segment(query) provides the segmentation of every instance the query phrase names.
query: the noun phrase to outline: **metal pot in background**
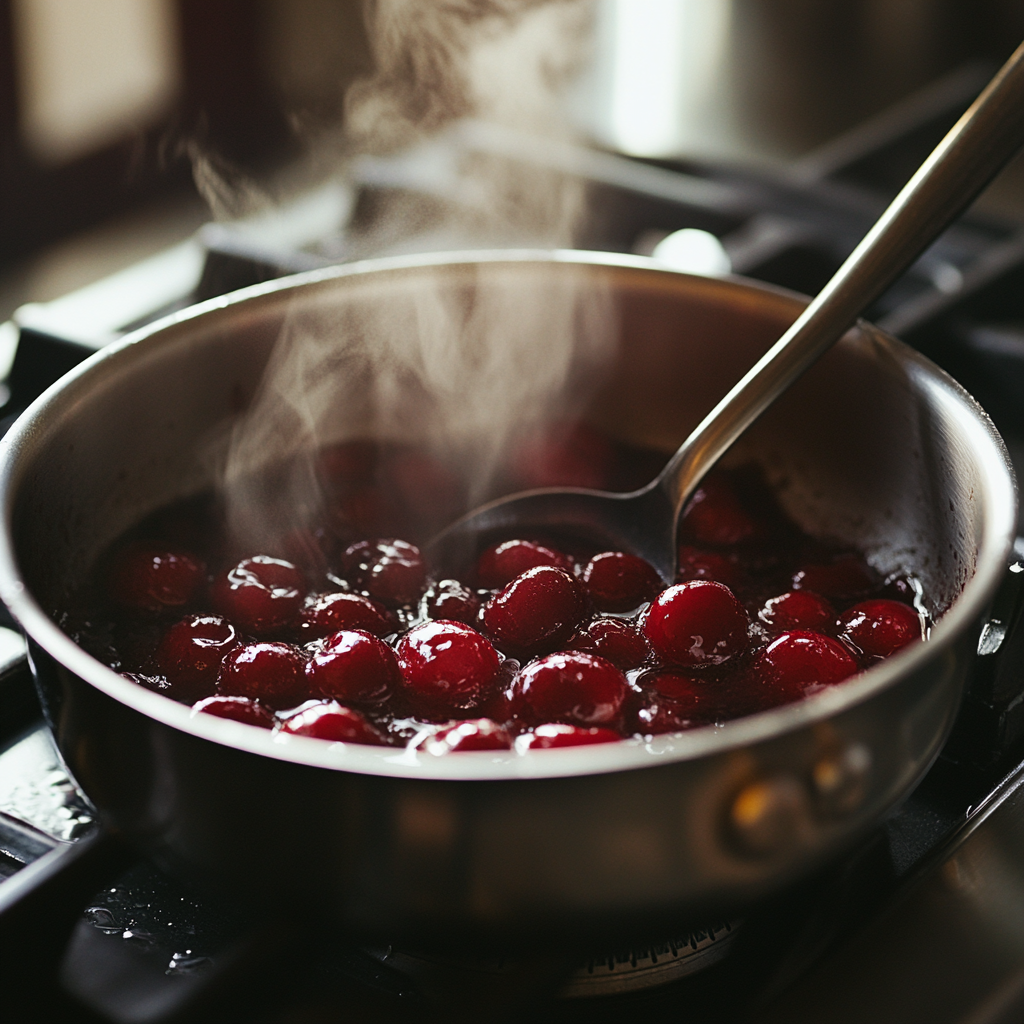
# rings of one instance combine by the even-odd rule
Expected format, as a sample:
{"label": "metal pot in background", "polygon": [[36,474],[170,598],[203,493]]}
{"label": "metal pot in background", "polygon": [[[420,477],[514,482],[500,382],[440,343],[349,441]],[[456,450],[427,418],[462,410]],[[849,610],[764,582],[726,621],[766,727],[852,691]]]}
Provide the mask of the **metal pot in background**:
{"label": "metal pot in background", "polygon": [[0,542],[0,591],[29,636],[34,668],[60,750],[107,826],[177,867],[247,895],[280,887],[295,907],[327,914],[365,934],[552,938],[624,934],[666,918],[678,923],[727,911],[771,892],[853,843],[922,778],[953,723],[984,610],[1003,573],[1016,519],[1015,485],[1002,443],[984,412],[950,379],[919,355],[865,323],[849,334],[750,433],[737,457],[760,461],[790,514],[811,533],[837,535],[865,549],[879,569],[914,572],[940,617],[929,643],[914,646],[858,678],[796,705],[677,736],[516,756],[473,753],[439,759],[382,748],[338,747],[298,737],[285,744],[262,730],[200,714],[126,680],[79,650],[48,614],[106,544],[150,510],[211,485],[214,461],[197,459],[252,396],[285,318],[313,310],[337,318],[361,303],[401,305],[422,287],[467,293],[495,287],[522,301],[553,282],[611,295],[618,317],[618,348],[589,407],[593,422],[620,439],[669,451],[798,314],[803,299],[746,282],[689,277],[638,258],[584,253],[497,253],[382,261],[346,266],[248,289],[145,328],[72,372],[34,404],[3,442],[4,532]]}

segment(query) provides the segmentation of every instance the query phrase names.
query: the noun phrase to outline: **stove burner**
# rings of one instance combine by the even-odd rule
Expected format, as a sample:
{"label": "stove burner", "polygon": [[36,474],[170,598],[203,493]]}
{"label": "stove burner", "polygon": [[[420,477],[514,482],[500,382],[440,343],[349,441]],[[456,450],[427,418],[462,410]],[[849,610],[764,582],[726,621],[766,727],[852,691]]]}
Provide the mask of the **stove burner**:
{"label": "stove burner", "polygon": [[[592,957],[582,966],[570,971],[557,991],[557,996],[565,1000],[623,994],[654,988],[707,969],[725,959],[742,925],[741,920],[716,923],[663,942]],[[445,955],[406,950],[393,946],[368,946],[363,951],[383,965],[402,974],[427,991],[433,991],[472,975],[481,981],[518,980],[524,972],[524,965],[513,959],[495,957],[483,959],[466,956]],[[552,971],[559,971],[558,961],[552,961]],[[538,973],[532,964],[528,970],[532,977]]]}

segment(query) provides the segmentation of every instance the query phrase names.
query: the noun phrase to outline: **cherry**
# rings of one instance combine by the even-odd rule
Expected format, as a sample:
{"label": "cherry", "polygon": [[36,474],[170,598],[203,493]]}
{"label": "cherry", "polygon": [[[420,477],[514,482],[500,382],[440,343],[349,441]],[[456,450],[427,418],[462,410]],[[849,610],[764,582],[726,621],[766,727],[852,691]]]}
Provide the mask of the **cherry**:
{"label": "cherry", "polygon": [[397,632],[399,625],[393,614],[381,603],[357,594],[338,592],[320,594],[302,609],[300,627],[302,636],[317,640],[341,629],[363,630],[381,637]]}
{"label": "cherry", "polygon": [[454,579],[444,579],[430,587],[425,595],[425,612],[430,618],[452,620],[462,622],[468,625],[476,624],[479,614],[480,604],[473,592]]}
{"label": "cherry", "polygon": [[829,563],[804,565],[792,578],[792,587],[797,590],[810,590],[833,599],[853,599],[864,595],[880,586],[880,580],[870,567],[860,558],[855,556],[844,556]]}
{"label": "cherry", "polygon": [[561,722],[586,726],[613,725],[619,723],[623,703],[630,689],[622,672],[610,662],[598,656],[580,652],[567,652],[547,655],[529,664],[521,671],[512,684],[511,700],[514,713],[525,720],[533,722]]}
{"label": "cherry", "polygon": [[283,721],[281,731],[285,733],[310,737],[335,742],[347,742],[374,745],[384,745],[385,739],[367,720],[362,714],[335,701],[323,701],[307,705]]}
{"label": "cherry", "polygon": [[169,550],[156,544],[139,542],[125,546],[114,558],[110,574],[110,590],[116,602],[129,609],[156,612],[187,605],[202,587],[205,577],[205,566],[201,560],[183,550]]}
{"label": "cherry", "polygon": [[500,659],[492,644],[477,631],[459,621],[435,620],[414,628],[400,639],[396,649],[405,691],[416,706],[431,712],[446,712],[471,707],[483,697],[499,671]]}
{"label": "cherry", "polygon": [[571,486],[606,490],[616,459],[616,453],[608,438],[585,424],[578,423],[560,427],[548,435],[525,445],[516,455],[514,471],[521,483],[521,489],[555,486]]}
{"label": "cherry", "polygon": [[362,541],[351,545],[346,549],[344,557],[346,570],[353,581],[364,588],[374,597],[389,604],[407,605],[417,601],[425,588],[426,578],[426,567],[420,551],[415,545],[399,539],[385,539],[374,541]]}
{"label": "cherry", "polygon": [[493,750],[506,750],[511,748],[512,744],[511,738],[505,729],[489,718],[461,721],[440,730],[425,740],[421,748],[433,755],[442,755],[456,751]]}
{"label": "cherry", "polygon": [[760,653],[754,666],[754,672],[760,679],[780,692],[784,699],[795,700],[824,686],[835,684],[857,673],[858,664],[848,650],[836,640],[815,632],[804,630],[796,630],[783,633],[775,639]]}
{"label": "cherry", "polygon": [[547,749],[598,744],[619,741],[622,737],[612,729],[598,727],[586,728],[560,723],[550,723],[537,726],[532,732],[521,735],[515,744],[520,751],[536,749]]}
{"label": "cherry", "polygon": [[915,610],[900,602],[884,599],[875,599],[862,602],[844,612],[840,620],[844,628],[844,634],[857,649],[870,656],[887,657],[922,636],[920,618]]}
{"label": "cherry", "polygon": [[292,645],[278,642],[256,642],[235,647],[224,659],[218,680],[218,693],[225,696],[241,696],[260,701],[275,709],[293,707],[309,697],[309,687],[304,673],[305,659],[301,651]]}
{"label": "cherry", "polygon": [[513,653],[538,654],[555,650],[567,641],[586,613],[586,597],[581,585],[565,571],[550,566],[539,566],[525,572],[510,583],[484,606],[481,615],[483,626],[499,645]]}
{"label": "cherry", "polygon": [[680,545],[677,554],[677,581],[681,582],[690,579],[706,579],[721,583],[732,589],[743,582],[743,572],[737,564],[724,555],[715,552],[711,552],[687,545]]}
{"label": "cherry", "polygon": [[668,588],[657,597],[644,617],[642,630],[657,654],[668,663],[686,666],[718,665],[745,651],[748,645],[748,618],[741,604],[726,586],[712,581],[692,580]]}
{"label": "cherry", "polygon": [[568,555],[534,541],[515,539],[495,545],[485,550],[479,557],[476,568],[476,575],[479,586],[486,589],[497,589],[503,587],[529,569],[541,566],[552,566],[572,573],[573,561]]}
{"label": "cherry", "polygon": [[765,604],[759,613],[761,620],[770,625],[780,629],[802,629],[818,630],[836,622],[836,613],[830,603],[824,598],[810,590],[794,590],[770,599]]}
{"label": "cherry", "polygon": [[156,661],[159,668],[179,697],[191,703],[205,693],[212,692],[224,658],[239,642],[235,629],[225,618],[216,615],[200,614],[186,617],[171,627],[160,641],[156,651]]}
{"label": "cherry", "polygon": [[591,622],[578,632],[567,645],[569,649],[598,655],[623,670],[638,668],[651,658],[653,653],[645,637],[632,625],[617,619],[599,618]]}
{"label": "cherry", "polygon": [[329,637],[320,650],[316,651],[304,667],[308,691],[328,697],[359,704],[374,704],[385,700],[400,682],[398,664],[391,648],[381,640],[367,631],[357,630],[340,630]]}
{"label": "cherry", "polygon": [[226,696],[217,695],[206,698],[195,703],[192,708],[192,714],[204,713],[268,729],[272,728],[275,723],[273,715],[258,703],[246,697]]}
{"label": "cherry", "polygon": [[662,582],[656,570],[648,562],[636,556],[619,551],[607,551],[595,555],[585,567],[582,577],[595,607],[603,611],[618,612],[630,611],[654,597],[662,587]]}
{"label": "cherry", "polygon": [[730,484],[721,477],[710,477],[704,480],[689,502],[681,520],[681,531],[701,545],[727,546],[746,543],[762,538],[764,532],[760,524],[747,513]]}
{"label": "cherry", "polygon": [[275,632],[295,623],[305,592],[305,584],[302,574],[292,563],[265,555],[258,555],[243,560],[217,579],[212,589],[211,596],[215,608],[230,619],[243,630],[257,635]]}

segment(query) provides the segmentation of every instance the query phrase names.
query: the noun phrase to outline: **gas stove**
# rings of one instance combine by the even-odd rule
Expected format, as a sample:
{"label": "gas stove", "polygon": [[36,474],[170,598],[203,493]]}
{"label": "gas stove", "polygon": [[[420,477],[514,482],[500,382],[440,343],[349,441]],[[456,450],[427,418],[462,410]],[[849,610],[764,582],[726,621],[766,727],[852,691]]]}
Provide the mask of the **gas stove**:
{"label": "gas stove", "polygon": [[[156,865],[127,856],[121,876],[106,878],[87,906],[42,904],[25,927],[20,975],[6,981],[4,999],[17,1019],[140,1022],[247,1019],[268,1021],[514,1019],[602,1021],[643,1014],[651,1021],[896,1020],[1009,1021],[1024,1012],[1024,542],[1020,541],[980,641],[976,668],[952,737],[919,788],[858,848],[789,890],[732,918],[682,926],[671,935],[625,936],[618,948],[537,951],[419,949],[365,942],[278,914],[273,897],[278,879],[249,908],[230,906],[163,874]],[[808,293],[824,284],[891,198],[984,82],[987,70],[967,68],[777,174],[710,164],[641,161],[467,122],[397,158],[355,160],[346,174],[259,220],[206,226],[196,238],[66,298],[20,310],[6,332],[19,338],[9,377],[5,424],[64,371],[113,338],[170,311],[262,280],[369,256],[531,242],[475,236],[459,217],[461,167],[475,157],[530,165],[583,182],[592,214],[577,239],[579,247],[645,254],[691,268],[738,273]],[[1024,207],[1020,221],[968,213],[866,315],[948,369],[993,415],[1021,474],[1024,459]],[[41,720],[20,638],[8,619],[0,636],[0,879],[15,878],[61,844],[81,844],[85,864],[94,811],[66,773]],[[379,212],[398,203],[417,211],[417,218],[380,224]]]}

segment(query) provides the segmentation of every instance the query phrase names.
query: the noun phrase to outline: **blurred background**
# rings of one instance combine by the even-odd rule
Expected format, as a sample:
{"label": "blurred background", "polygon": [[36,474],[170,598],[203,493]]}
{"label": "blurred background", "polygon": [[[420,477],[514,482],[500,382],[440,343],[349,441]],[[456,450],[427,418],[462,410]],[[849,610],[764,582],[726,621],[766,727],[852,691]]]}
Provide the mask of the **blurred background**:
{"label": "blurred background", "polygon": [[[297,167],[307,179],[329,174],[330,144],[343,127],[345,90],[373,68],[360,0],[0,0],[0,322],[23,302],[53,299],[187,237],[211,215],[196,189],[192,159],[203,153],[204,166],[262,183]],[[585,65],[564,96],[565,108],[581,137],[599,147],[639,157],[724,161],[743,165],[786,167],[828,140],[951,71],[978,60],[999,64],[1024,36],[1024,4],[1019,0],[633,0],[597,0]],[[1006,174],[987,202],[1021,203],[1021,173]],[[500,9],[502,0],[480,0]]]}

